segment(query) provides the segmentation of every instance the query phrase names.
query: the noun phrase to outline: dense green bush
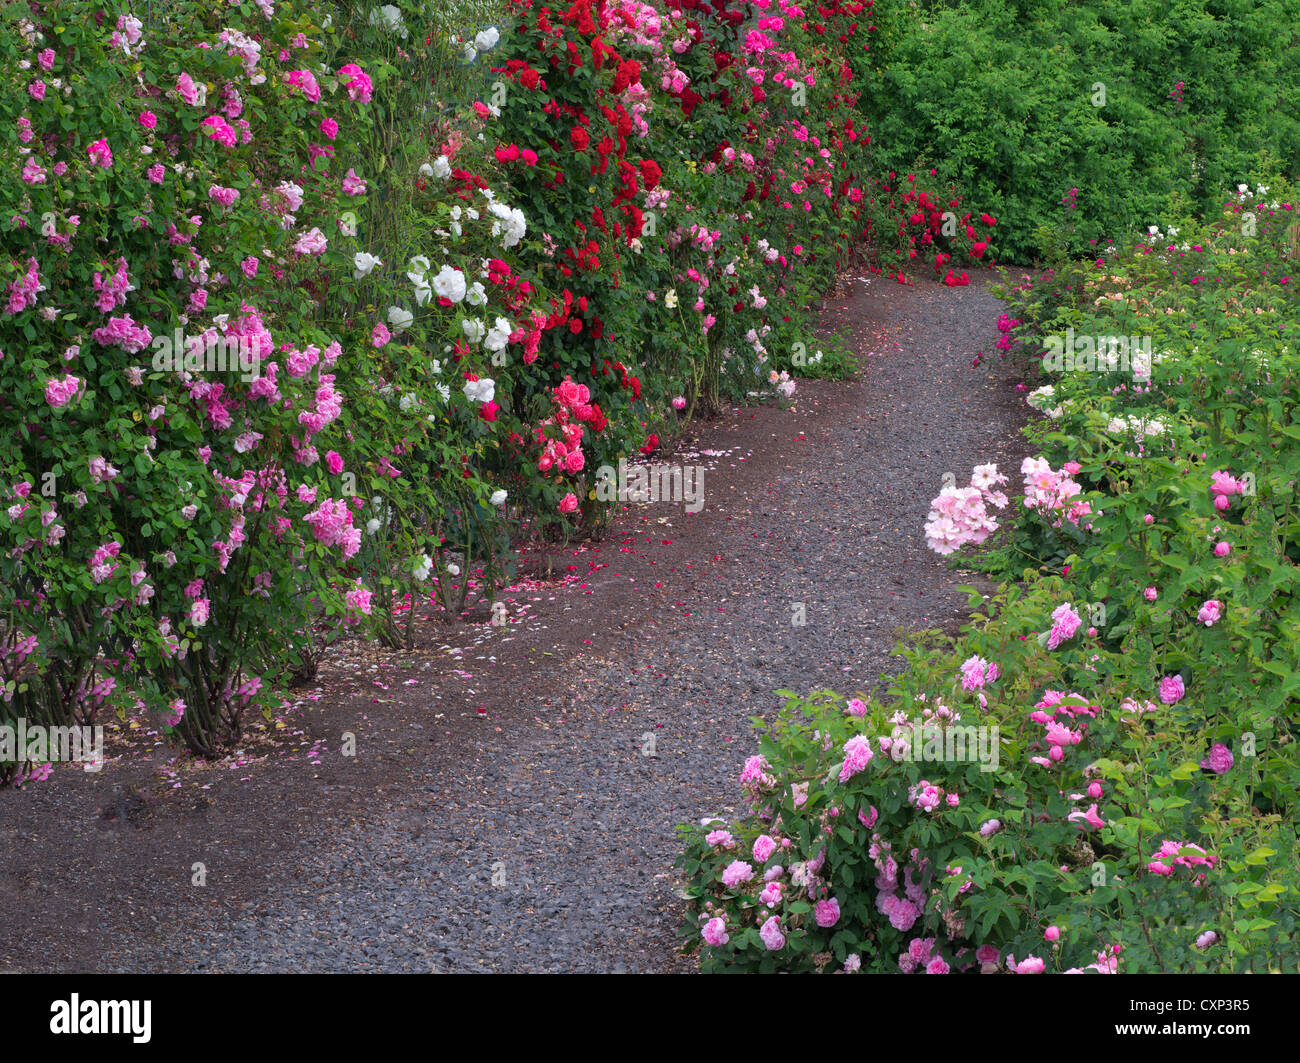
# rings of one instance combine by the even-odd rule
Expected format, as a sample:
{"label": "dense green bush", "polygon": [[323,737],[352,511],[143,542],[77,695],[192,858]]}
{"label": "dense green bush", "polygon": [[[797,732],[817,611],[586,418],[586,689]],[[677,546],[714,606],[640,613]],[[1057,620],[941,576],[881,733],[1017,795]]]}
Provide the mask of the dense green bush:
{"label": "dense green bush", "polygon": [[[1084,4],[1007,0],[881,0],[874,10],[880,26],[870,53],[856,60],[879,71],[879,83],[863,101],[880,170],[934,165],[959,183],[970,197],[1002,220],[998,245],[1002,261],[1025,261],[1046,251],[1039,227],[1055,229],[1082,218],[1069,251],[1086,254],[1090,240],[1104,240],[1181,215],[1188,204],[1201,216],[1217,217],[1216,196],[1239,180],[1258,180],[1279,160],[1293,174],[1300,148],[1300,4],[1295,0],[1105,0]],[[1076,208],[1065,202],[1074,188]]]}

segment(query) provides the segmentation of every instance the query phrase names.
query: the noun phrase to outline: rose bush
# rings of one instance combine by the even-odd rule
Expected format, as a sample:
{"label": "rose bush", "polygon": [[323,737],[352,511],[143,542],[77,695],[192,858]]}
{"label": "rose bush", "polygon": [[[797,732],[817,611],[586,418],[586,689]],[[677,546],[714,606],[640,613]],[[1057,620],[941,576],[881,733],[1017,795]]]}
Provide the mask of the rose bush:
{"label": "rose bush", "polygon": [[[704,949],[706,969],[969,971],[1278,971],[1299,959],[1295,798],[1300,772],[1294,707],[1300,683],[1298,586],[1300,430],[1292,273],[1298,261],[1293,191],[1278,180],[1231,196],[1221,223],[1178,239],[1156,230],[1094,260],[1007,283],[1011,308],[1001,332],[1051,356],[1068,326],[1077,364],[1053,372],[1037,403],[1050,416],[1027,430],[1042,451],[1024,462],[1018,504],[1004,507],[997,468],[977,466],[969,487],[949,486],[933,501],[925,535],[942,554],[984,540],[1015,512],[1021,514],[989,565],[1009,580],[988,602],[972,590],[973,617],[958,640],[922,638],[905,649],[906,667],[883,698],[795,697],[762,731],[760,747],[739,776],[749,809],[734,825],[714,818],[685,830],[684,868],[693,905],[687,941]],[[1153,354],[1130,340],[1123,364],[1102,337],[1149,335]],[[1244,213],[1267,219],[1250,236]]]}

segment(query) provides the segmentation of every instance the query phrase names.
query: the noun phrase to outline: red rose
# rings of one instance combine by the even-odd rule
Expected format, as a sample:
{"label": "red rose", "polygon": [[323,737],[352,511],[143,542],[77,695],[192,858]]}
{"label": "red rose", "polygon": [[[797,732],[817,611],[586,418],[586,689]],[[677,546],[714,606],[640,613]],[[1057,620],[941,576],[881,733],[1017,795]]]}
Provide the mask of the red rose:
{"label": "red rose", "polygon": [[641,454],[648,456],[653,453],[657,448],[659,444],[657,435],[652,433],[647,438],[644,444],[640,449]]}
{"label": "red rose", "polygon": [[640,170],[646,190],[654,190],[658,185],[662,176],[662,171],[658,164],[653,160],[646,159],[640,163]]}
{"label": "red rose", "polygon": [[589,136],[585,129],[580,126],[575,126],[571,131],[570,138],[573,145],[576,150],[583,151],[589,146]]}

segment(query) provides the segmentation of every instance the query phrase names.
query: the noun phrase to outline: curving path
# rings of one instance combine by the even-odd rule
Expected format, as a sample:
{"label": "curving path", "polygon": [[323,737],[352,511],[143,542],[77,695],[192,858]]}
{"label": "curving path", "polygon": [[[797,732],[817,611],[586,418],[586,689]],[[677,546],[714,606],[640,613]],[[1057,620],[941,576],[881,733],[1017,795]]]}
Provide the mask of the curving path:
{"label": "curving path", "polygon": [[[945,470],[964,480],[973,464],[996,460],[1013,473],[1022,455],[1023,408],[1008,364],[972,369],[974,351],[991,349],[1000,303],[981,287],[983,274],[967,289],[947,289],[924,279],[906,290],[886,278],[845,279],[849,290],[828,302],[823,327],[843,331],[864,362],[859,378],[846,384],[801,383],[794,411],[740,410],[701,431],[683,462],[706,462],[704,512],[693,516],[668,503],[624,515],[575,583],[514,627],[507,646],[461,646],[459,693],[422,693],[418,683],[386,685],[395,704],[382,707],[393,732],[370,743],[385,750],[363,779],[326,757],[317,780],[285,784],[284,802],[321,802],[320,812],[285,834],[228,844],[211,828],[200,845],[219,879],[224,852],[242,868],[209,898],[163,915],[156,934],[110,935],[104,920],[93,966],[101,970],[312,971],[663,971],[691,969],[675,949],[682,915],[674,871],[676,823],[732,808],[740,763],[756,748],[747,718],[776,708],[775,688],[870,690],[899,663],[889,655],[899,628],[953,626],[966,599],[952,588],[971,579],[949,570],[924,545],[921,524]],[[642,756],[646,734],[654,734],[655,757]],[[800,602],[807,624],[791,623]]]}

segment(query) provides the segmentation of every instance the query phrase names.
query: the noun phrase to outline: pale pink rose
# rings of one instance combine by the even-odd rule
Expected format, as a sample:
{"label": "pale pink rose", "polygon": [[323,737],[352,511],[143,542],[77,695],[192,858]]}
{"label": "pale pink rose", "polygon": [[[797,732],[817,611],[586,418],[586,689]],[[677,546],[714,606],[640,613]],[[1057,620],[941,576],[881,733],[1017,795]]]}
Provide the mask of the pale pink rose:
{"label": "pale pink rose", "polygon": [[730,888],[734,888],[740,884],[751,880],[754,876],[754,871],[751,865],[745,862],[737,860],[732,862],[723,872],[721,877],[723,884]]}
{"label": "pale pink rose", "polygon": [[760,929],[760,937],[766,947],[770,951],[780,950],[786,943],[785,935],[781,932],[778,917],[774,916],[766,921]]}
{"label": "pale pink rose", "polygon": [[707,922],[702,932],[703,939],[708,945],[716,947],[726,944],[729,940],[724,921],[721,917],[714,917]]}

